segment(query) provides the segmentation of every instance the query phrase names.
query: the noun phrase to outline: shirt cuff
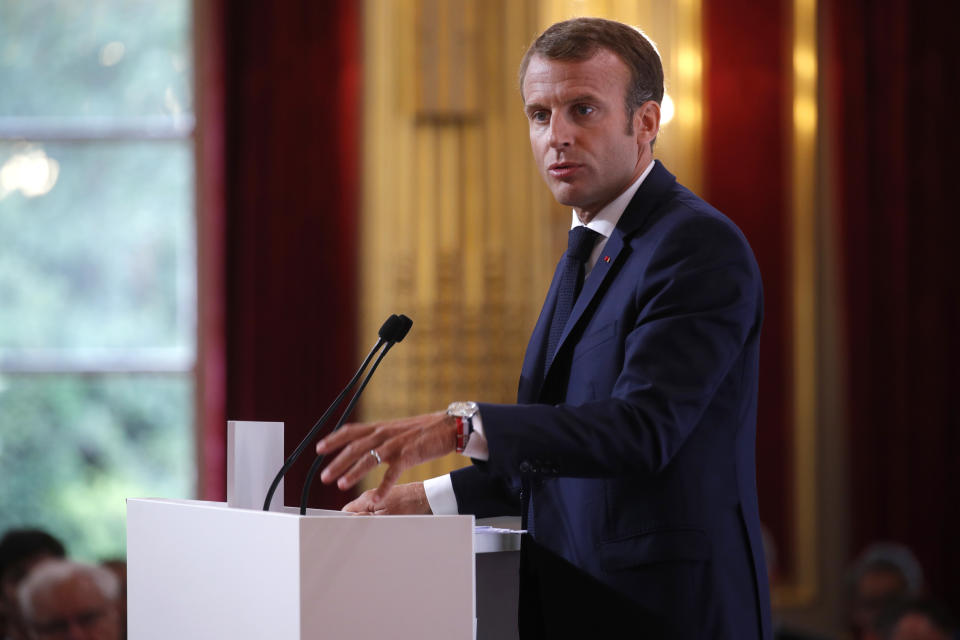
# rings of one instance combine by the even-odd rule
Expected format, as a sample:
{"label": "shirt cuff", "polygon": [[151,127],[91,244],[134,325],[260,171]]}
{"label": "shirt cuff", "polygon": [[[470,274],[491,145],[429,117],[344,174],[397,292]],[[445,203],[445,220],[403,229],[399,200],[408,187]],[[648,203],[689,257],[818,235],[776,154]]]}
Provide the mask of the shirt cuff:
{"label": "shirt cuff", "polygon": [[450,475],[445,475],[424,480],[423,485],[427,500],[433,514],[436,515],[459,515],[458,506]]}
{"label": "shirt cuff", "polygon": [[472,424],[473,432],[470,436],[462,454],[473,459],[484,461],[489,460],[489,453],[488,444],[485,437],[480,413],[478,412],[472,417]]}

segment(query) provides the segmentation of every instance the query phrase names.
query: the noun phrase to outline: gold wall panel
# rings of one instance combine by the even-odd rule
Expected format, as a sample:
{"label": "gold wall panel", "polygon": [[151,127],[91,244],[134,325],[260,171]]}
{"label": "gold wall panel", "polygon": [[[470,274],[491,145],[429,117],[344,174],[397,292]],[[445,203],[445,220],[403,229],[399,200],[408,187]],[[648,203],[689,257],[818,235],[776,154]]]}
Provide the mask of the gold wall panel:
{"label": "gold wall panel", "polygon": [[414,75],[416,108],[419,116],[431,118],[462,118],[479,116],[483,112],[480,94],[481,68],[479,57],[480,34],[479,7],[475,0],[416,0],[414,7],[415,24],[414,47],[416,59],[416,71]]}
{"label": "gold wall panel", "polygon": [[[530,42],[549,24],[576,15],[597,15],[641,26],[656,43],[664,60],[668,91],[677,109],[674,120],[663,127],[655,152],[683,182],[696,190],[700,183],[701,97],[700,0],[643,3],[614,0],[589,2],[493,0],[366,0],[364,20],[365,97],[361,247],[361,335],[372,336],[389,313],[407,313],[415,322],[409,337],[393,350],[364,396],[361,419],[373,420],[441,410],[453,399],[471,399],[508,403],[514,401],[524,350],[557,262],[565,247],[570,212],[556,204],[532,163],[526,123],[517,84],[518,63]],[[401,481],[427,478],[466,464],[464,457],[453,455],[407,472]]]}

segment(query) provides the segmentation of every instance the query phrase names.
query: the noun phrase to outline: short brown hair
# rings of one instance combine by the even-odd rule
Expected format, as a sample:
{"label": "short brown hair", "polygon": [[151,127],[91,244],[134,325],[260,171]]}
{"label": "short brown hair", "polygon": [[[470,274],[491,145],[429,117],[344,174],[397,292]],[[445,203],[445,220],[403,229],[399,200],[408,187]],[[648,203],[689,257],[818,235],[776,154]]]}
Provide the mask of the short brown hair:
{"label": "short brown hair", "polygon": [[638,29],[619,22],[598,18],[580,17],[553,24],[540,35],[530,46],[522,59],[519,71],[520,90],[522,94],[525,75],[530,61],[535,54],[551,60],[570,61],[585,61],[602,49],[606,49],[618,56],[630,68],[631,80],[626,93],[626,108],[629,116],[646,101],[653,100],[660,104],[664,91],[664,74],[659,54],[649,39]]}

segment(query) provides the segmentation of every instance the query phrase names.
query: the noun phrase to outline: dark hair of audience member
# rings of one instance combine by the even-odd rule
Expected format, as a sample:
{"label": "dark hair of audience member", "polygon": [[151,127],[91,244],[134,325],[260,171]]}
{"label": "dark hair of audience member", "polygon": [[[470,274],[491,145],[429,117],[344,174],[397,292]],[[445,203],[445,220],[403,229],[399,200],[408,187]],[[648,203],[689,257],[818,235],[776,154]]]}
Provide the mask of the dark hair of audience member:
{"label": "dark hair of audience member", "polygon": [[25,528],[23,529],[11,529],[0,540],[0,580],[6,581],[19,582],[29,569],[30,560],[39,557],[50,557],[63,558],[66,554],[64,546],[59,540],[42,529]]}
{"label": "dark hair of audience member", "polygon": [[35,528],[17,528],[8,530],[0,540],[0,637],[19,637],[23,635],[15,601],[15,595],[18,585],[32,568],[40,561],[51,558],[63,558],[66,554],[64,546],[58,539],[45,531]]}

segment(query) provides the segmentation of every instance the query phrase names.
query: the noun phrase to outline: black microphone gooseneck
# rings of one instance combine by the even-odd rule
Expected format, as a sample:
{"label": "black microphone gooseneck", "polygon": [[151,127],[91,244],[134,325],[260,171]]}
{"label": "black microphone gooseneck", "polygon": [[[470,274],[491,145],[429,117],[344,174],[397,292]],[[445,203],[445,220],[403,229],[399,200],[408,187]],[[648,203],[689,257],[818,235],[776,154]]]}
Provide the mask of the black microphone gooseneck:
{"label": "black microphone gooseneck", "polygon": [[[397,343],[402,341],[412,326],[412,320],[401,313],[397,328],[392,340],[388,339],[387,343],[349,403],[338,421],[330,433],[336,432],[343,424],[354,408],[360,396],[369,382],[373,374],[389,350]],[[314,476],[319,469],[325,457],[322,453],[316,457],[307,474],[302,490],[300,504],[300,515],[305,515],[311,486]]]}
{"label": "black microphone gooseneck", "polygon": [[375,345],[368,354],[354,376],[303,439],[275,476],[266,495],[262,511],[269,511],[271,501],[280,482],[293,464],[317,434],[343,400],[348,392],[356,383],[377,351],[384,345],[392,342],[397,334],[406,323],[401,319],[406,317],[393,314],[385,321],[378,332],[379,339]]}

